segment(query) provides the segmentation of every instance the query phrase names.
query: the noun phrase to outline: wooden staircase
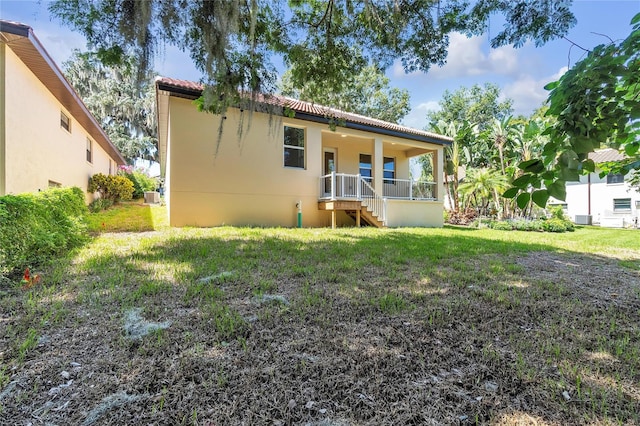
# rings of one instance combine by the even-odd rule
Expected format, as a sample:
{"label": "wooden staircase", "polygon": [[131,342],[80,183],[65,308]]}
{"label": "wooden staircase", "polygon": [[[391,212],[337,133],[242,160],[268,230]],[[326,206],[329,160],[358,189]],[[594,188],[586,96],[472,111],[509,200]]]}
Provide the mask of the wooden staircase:
{"label": "wooden staircase", "polygon": [[360,201],[344,201],[339,200],[335,201],[318,201],[318,210],[327,210],[332,212],[332,228],[336,228],[336,215],[337,211],[344,211],[349,216],[354,219],[356,226],[372,226],[380,228],[385,227],[384,222],[370,209]]}

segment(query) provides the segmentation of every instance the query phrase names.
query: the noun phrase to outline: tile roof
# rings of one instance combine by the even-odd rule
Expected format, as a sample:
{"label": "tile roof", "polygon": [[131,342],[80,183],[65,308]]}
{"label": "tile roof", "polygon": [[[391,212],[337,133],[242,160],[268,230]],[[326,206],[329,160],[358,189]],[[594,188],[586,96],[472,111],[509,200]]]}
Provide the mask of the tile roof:
{"label": "tile roof", "polygon": [[[288,108],[300,113],[321,117],[330,116],[351,123],[355,123],[366,126],[404,134],[413,135],[434,140],[442,144],[448,144],[454,140],[450,137],[389,122],[353,113],[347,112],[333,108],[280,95],[260,95],[259,100],[271,105]],[[192,96],[199,96],[204,88],[202,84],[190,81],[176,79],[164,77],[159,77],[155,80],[157,85],[162,85],[164,89],[180,89],[184,91],[192,92]]]}
{"label": "tile roof", "polygon": [[614,149],[608,148],[593,152],[589,154],[589,159],[593,160],[596,164],[605,162],[614,161],[619,161],[625,159],[624,154]]}

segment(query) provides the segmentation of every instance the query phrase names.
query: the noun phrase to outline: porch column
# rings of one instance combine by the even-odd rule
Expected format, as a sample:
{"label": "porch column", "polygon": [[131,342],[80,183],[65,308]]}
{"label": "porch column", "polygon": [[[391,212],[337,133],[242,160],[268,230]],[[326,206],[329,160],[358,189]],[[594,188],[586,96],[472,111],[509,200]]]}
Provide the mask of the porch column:
{"label": "porch column", "polygon": [[381,196],[383,196],[383,143],[381,138],[374,138],[374,146],[372,162],[373,186],[376,192]]}
{"label": "porch column", "polygon": [[445,194],[443,182],[444,176],[444,150],[443,146],[439,146],[436,151],[433,152],[433,158],[434,170],[433,177],[436,184],[435,187],[435,192],[434,197],[439,201],[444,202]]}

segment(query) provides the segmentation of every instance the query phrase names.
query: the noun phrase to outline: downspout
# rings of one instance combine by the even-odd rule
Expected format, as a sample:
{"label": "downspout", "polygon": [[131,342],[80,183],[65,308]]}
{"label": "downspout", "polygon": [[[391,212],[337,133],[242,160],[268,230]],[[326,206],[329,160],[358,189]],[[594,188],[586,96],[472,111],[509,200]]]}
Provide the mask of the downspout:
{"label": "downspout", "polygon": [[6,113],[6,45],[4,41],[0,41],[0,196],[6,195],[6,124],[7,120]]}

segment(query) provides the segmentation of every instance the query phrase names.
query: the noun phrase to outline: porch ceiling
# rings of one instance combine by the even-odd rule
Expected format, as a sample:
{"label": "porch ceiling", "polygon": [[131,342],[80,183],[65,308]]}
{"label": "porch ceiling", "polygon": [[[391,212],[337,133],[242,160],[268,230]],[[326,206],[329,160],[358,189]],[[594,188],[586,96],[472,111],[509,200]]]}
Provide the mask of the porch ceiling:
{"label": "porch ceiling", "polygon": [[[412,157],[436,151],[438,146],[411,140],[404,140],[400,138],[382,138],[384,147],[399,151],[404,151],[407,157]],[[322,131],[322,141],[324,146],[334,146],[339,147],[340,145],[352,143],[372,143],[374,139],[377,135],[368,136],[342,132],[339,129],[335,131],[330,130]]]}

